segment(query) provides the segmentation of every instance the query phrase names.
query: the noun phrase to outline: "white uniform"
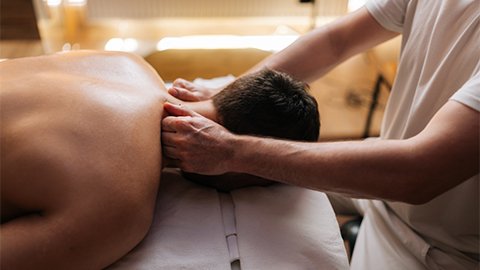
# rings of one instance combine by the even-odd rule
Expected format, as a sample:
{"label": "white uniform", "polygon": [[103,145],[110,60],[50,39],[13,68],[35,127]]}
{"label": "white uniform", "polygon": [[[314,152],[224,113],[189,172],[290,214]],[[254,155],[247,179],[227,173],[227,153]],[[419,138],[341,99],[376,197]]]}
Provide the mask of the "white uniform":
{"label": "white uniform", "polygon": [[[414,136],[421,132],[437,111],[449,100],[454,100],[480,112],[480,0],[372,0],[366,4],[367,9],[384,28],[403,34],[402,47],[397,76],[389,100],[383,121],[381,133],[381,139],[406,139]],[[423,205],[414,205],[376,201],[360,200],[365,215],[352,259],[352,269],[479,269],[479,174]]]}

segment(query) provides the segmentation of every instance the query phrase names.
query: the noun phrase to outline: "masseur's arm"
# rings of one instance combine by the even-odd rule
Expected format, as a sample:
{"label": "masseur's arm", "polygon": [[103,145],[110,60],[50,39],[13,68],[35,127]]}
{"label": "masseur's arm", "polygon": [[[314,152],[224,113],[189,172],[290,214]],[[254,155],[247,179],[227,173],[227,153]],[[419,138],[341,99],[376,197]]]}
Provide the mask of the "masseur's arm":
{"label": "masseur's arm", "polygon": [[[269,57],[247,72],[251,72],[267,67],[287,73],[298,79],[309,83],[323,75],[333,68],[336,65],[354,55],[394,37],[399,34],[384,29],[369,13],[366,8],[362,8],[357,11],[349,14],[331,23],[317,29],[303,36],[284,50]],[[193,101],[206,99],[211,97],[221,89],[209,89],[192,83],[182,79],[177,79],[174,84],[174,87],[169,89],[169,93],[183,100]]]}
{"label": "masseur's arm", "polygon": [[304,143],[233,135],[222,127],[185,108],[166,103],[164,108],[174,115],[181,117],[167,117],[162,123],[162,138],[164,145],[164,151],[182,170],[205,174],[219,174],[230,171],[252,174],[286,183],[318,190],[343,193],[351,196],[375,198],[418,204],[427,202],[440,194],[461,183],[478,172],[479,156],[479,113],[466,106],[450,100],[440,110],[421,133],[414,137],[404,140],[387,140],[352,142],[318,143]]}

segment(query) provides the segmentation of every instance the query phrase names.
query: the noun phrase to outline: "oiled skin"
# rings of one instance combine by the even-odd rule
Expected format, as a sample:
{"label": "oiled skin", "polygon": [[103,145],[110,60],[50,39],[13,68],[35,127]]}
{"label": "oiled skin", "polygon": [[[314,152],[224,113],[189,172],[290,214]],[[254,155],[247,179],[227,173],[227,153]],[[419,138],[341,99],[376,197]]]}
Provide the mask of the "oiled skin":
{"label": "oiled skin", "polygon": [[151,223],[161,170],[161,156],[160,125],[166,91],[160,78],[141,58],[122,53],[90,52],[74,52],[34,58],[11,60],[0,63],[0,103],[1,127],[0,131],[1,153],[0,159],[1,179],[1,269],[101,269],[111,264],[135,246],[145,235]]}

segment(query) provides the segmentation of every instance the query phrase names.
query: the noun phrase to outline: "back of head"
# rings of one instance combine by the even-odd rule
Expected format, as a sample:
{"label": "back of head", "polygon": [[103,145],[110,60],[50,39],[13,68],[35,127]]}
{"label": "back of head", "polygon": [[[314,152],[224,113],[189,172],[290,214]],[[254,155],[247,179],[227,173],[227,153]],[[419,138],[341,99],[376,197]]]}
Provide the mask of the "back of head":
{"label": "back of head", "polygon": [[[318,141],[320,123],[317,103],[315,99],[307,93],[308,87],[305,83],[294,79],[286,74],[271,70],[265,69],[258,72],[241,77],[236,80],[213,98],[213,104],[216,109],[219,122],[231,131],[235,133],[280,138],[301,141]],[[184,176],[193,181],[224,191],[254,185],[265,185],[273,183],[272,181],[251,175],[232,173],[214,176],[207,176],[183,172]]]}
{"label": "back of head", "polygon": [[235,133],[280,138],[301,141],[317,141],[319,136],[320,122],[317,101],[307,93],[308,87],[306,83],[296,80],[284,73],[267,69],[261,71],[238,78],[213,98],[213,103],[217,111],[220,121],[226,128]]}

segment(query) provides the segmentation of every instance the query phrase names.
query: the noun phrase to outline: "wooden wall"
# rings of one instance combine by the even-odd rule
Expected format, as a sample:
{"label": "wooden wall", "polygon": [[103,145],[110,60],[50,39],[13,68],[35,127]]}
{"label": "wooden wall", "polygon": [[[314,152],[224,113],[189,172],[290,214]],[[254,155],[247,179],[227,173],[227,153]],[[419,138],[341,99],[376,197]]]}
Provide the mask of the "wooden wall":
{"label": "wooden wall", "polygon": [[0,40],[20,40],[18,39],[26,40],[39,39],[39,35],[36,23],[32,0],[0,0]]}

